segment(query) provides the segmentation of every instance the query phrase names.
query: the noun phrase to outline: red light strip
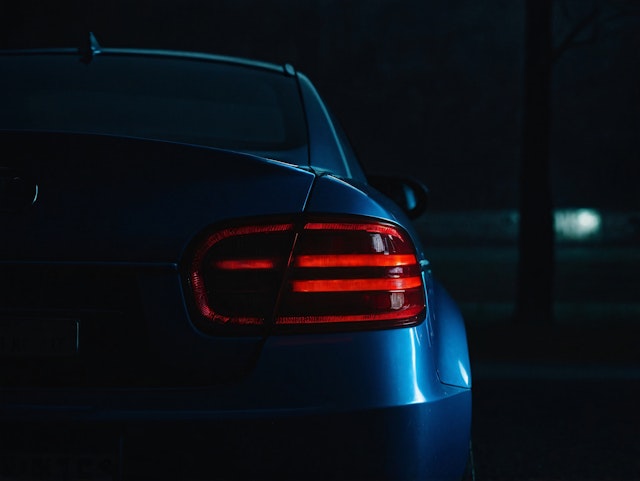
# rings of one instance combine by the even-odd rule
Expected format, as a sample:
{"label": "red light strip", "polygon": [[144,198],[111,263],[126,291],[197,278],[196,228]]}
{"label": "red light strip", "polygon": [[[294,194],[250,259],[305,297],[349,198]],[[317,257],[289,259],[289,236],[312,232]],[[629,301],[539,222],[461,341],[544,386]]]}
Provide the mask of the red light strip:
{"label": "red light strip", "polygon": [[411,254],[399,255],[363,254],[345,254],[343,255],[302,255],[297,257],[295,264],[298,267],[325,267],[329,268],[334,267],[391,267],[411,265],[417,264],[415,256]]}
{"label": "red light strip", "polygon": [[223,270],[255,270],[274,269],[276,266],[276,261],[272,259],[227,259],[223,260],[218,260],[213,263],[213,267]]}
{"label": "red light strip", "polygon": [[402,238],[397,229],[393,227],[379,224],[335,223],[323,223],[313,222],[305,224],[304,230],[318,230],[351,231],[363,231],[389,235],[395,237]]}
{"label": "red light strip", "polygon": [[413,277],[394,279],[338,279],[316,280],[293,280],[291,284],[293,292],[305,293],[324,292],[335,292],[372,291],[399,291],[418,287],[422,287],[421,277]]}

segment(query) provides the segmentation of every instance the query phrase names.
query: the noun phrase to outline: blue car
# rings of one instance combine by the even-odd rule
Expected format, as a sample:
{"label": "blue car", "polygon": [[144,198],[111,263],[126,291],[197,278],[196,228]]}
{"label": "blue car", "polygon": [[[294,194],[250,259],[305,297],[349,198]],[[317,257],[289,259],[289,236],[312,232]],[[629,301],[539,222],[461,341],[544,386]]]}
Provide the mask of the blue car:
{"label": "blue car", "polygon": [[0,52],[0,132],[4,154],[0,160],[0,474],[2,480],[151,480],[312,479],[459,480],[470,473],[471,376],[464,322],[453,300],[435,279],[410,219],[423,211],[427,193],[421,183],[395,175],[367,177],[334,116],[307,77],[292,67],[200,53],[103,48],[92,38],[82,48],[9,51]]}

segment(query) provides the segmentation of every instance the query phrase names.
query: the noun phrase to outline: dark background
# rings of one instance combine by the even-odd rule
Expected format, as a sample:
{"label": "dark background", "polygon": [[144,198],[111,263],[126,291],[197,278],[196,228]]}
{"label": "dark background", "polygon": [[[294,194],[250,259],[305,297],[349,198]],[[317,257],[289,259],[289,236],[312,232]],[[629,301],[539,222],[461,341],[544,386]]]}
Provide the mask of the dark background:
{"label": "dark background", "polygon": [[640,0],[555,0],[553,10],[554,61],[552,66],[551,179],[554,206],[558,209],[589,207],[601,215],[601,231],[584,239],[556,237],[555,316],[553,325],[518,325],[511,320],[516,289],[518,193],[522,143],[525,1],[519,0],[120,0],[57,2],[27,0],[0,5],[0,47],[77,47],[92,30],[104,47],[137,47],[203,51],[292,64],[311,78],[343,124],[368,171],[416,176],[431,188],[430,208],[416,223],[435,271],[458,301],[466,317],[474,381],[474,436],[479,480],[640,479],[640,417],[636,406],[640,398],[640,192]]}
{"label": "dark background", "polygon": [[[520,156],[523,74],[524,0],[227,0],[166,0],[55,2],[27,0],[3,3],[0,12],[0,42],[9,47],[76,46],[91,29],[105,47],[147,47],[194,50],[244,56],[280,63],[288,62],[309,75],[342,121],[364,163],[373,171],[395,171],[420,177],[432,190],[432,208],[438,210],[515,208],[517,204],[517,180]],[[640,210],[640,197],[635,190],[640,171],[640,19],[639,2],[632,0],[555,0],[554,5],[554,43],[561,52],[553,65],[553,121],[552,154],[554,199],[557,206],[587,206],[618,210]],[[563,42],[597,8],[597,13],[579,32],[570,48],[560,48]]]}

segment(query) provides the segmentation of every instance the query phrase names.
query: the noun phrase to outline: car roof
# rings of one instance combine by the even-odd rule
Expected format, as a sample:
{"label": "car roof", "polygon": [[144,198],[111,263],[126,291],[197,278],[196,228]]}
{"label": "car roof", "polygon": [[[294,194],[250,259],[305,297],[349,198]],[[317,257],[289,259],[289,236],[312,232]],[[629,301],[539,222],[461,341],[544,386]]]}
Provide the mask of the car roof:
{"label": "car roof", "polygon": [[[209,53],[166,49],[117,48],[105,48],[98,46],[90,48],[90,56],[131,56],[179,59],[219,63],[257,69],[290,76],[294,76],[296,72],[292,64],[279,64],[239,57]],[[0,55],[40,55],[44,54],[57,55],[77,55],[81,57],[87,53],[80,48],[30,48],[28,49],[16,49],[0,50]]]}

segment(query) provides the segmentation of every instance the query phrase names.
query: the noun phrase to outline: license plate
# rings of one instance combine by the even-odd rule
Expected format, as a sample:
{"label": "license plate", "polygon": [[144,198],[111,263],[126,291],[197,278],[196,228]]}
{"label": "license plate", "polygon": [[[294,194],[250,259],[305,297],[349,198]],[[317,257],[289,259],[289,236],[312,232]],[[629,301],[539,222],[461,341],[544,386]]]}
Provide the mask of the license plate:
{"label": "license plate", "polygon": [[3,453],[0,457],[0,481],[113,481],[119,478],[116,457],[109,455],[76,455],[54,454],[39,454]]}
{"label": "license plate", "polygon": [[78,320],[72,319],[6,319],[0,320],[0,357],[44,357],[71,356],[77,354],[79,343],[80,324]]}

